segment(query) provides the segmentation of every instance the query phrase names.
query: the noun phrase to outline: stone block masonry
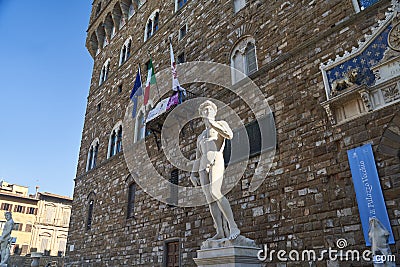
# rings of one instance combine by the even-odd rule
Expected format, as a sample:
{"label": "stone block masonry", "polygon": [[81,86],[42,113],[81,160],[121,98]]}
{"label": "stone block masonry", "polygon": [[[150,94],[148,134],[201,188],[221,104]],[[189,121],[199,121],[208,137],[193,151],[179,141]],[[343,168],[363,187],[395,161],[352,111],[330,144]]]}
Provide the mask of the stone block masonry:
{"label": "stone block masonry", "polygon": [[[153,199],[136,185],[133,217],[127,218],[129,186],[134,180],[130,175],[122,152],[107,159],[109,139],[114,125],[124,118],[138,64],[144,69],[150,52],[156,73],[170,65],[168,37],[172,36],[175,55],[185,54],[186,61],[210,61],[231,65],[230,53],[235,44],[247,35],[255,39],[258,70],[249,76],[263,92],[273,110],[277,133],[277,149],[272,169],[262,186],[254,193],[248,192],[248,182],[252,177],[258,158],[252,157],[242,179],[227,196],[232,206],[235,218],[243,234],[260,245],[266,244],[273,249],[301,250],[334,247],[337,239],[347,239],[349,249],[366,250],[346,150],[367,143],[372,143],[389,215],[396,240],[400,237],[400,207],[399,158],[377,152],[383,134],[399,113],[399,104],[392,105],[339,125],[332,125],[320,103],[327,99],[319,65],[355,46],[378,20],[383,18],[390,2],[383,0],[359,13],[355,13],[352,1],[246,1],[246,6],[237,13],[233,13],[233,0],[199,1],[190,0],[176,13],[173,1],[151,1],[147,0],[115,34],[108,44],[95,55],[75,182],[74,197],[66,259],[67,266],[165,266],[166,242],[179,239],[180,266],[196,266],[193,259],[202,242],[211,236],[214,230],[208,207],[183,208],[170,206]],[[216,98],[231,106],[247,124],[255,118],[249,108],[226,90],[207,85],[191,84],[184,87],[193,92]],[[168,179],[173,167],[157,147],[157,134],[146,137],[147,149],[157,170]],[[102,12],[95,16],[98,0],[93,3],[93,11],[88,30],[88,39],[120,2],[115,0],[102,1]],[[187,158],[194,158],[195,137],[202,130],[196,121],[192,130],[188,124],[183,131],[181,149]],[[147,18],[156,9],[160,9],[159,30],[144,43],[144,31]],[[89,148],[95,137],[100,139],[96,167],[86,172],[86,165]],[[128,37],[132,37],[131,57],[119,67],[120,49]],[[99,86],[100,70],[109,57],[111,61],[108,79]],[[308,263],[298,262],[282,263],[275,259],[269,266],[308,266]],[[190,186],[189,173],[179,171],[181,185]],[[87,230],[90,198],[94,200],[91,225]],[[318,262],[316,266],[350,266],[350,264],[326,262]],[[178,41],[178,31],[185,23],[188,27],[186,36]],[[392,246],[392,252],[399,253],[399,244]],[[352,266],[365,266],[360,262],[351,262]],[[121,84],[123,89],[121,93],[117,90]],[[259,96],[254,96],[255,103]]]}

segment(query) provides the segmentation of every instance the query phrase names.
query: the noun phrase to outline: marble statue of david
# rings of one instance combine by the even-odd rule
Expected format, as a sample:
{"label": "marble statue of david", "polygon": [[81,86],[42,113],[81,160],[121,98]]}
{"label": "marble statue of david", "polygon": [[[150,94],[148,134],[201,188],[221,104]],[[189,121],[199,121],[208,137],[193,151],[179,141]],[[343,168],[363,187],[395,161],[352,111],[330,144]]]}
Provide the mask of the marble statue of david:
{"label": "marble statue of david", "polygon": [[[209,240],[218,240],[226,238],[229,240],[234,240],[241,234],[235,222],[230,204],[226,198],[221,192],[225,168],[224,163],[223,152],[225,144],[225,139],[232,139],[233,133],[226,121],[215,121],[217,110],[217,106],[212,102],[208,100],[199,105],[199,112],[205,125],[205,130],[198,136],[197,141],[196,157],[190,178],[194,186],[203,186],[203,190],[209,206],[216,230],[216,235]],[[226,220],[229,227],[229,234],[225,234],[224,229],[224,220]],[[199,177],[195,177],[194,173],[198,173]],[[206,187],[208,184],[211,186]]]}

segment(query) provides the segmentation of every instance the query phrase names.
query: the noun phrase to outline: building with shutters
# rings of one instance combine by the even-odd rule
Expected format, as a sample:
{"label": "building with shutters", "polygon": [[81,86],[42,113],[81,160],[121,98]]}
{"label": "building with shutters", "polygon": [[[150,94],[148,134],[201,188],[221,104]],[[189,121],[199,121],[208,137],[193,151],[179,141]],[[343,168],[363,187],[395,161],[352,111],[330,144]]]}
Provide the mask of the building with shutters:
{"label": "building with shutters", "polygon": [[[12,184],[2,181],[0,182],[0,200],[1,210],[12,212],[14,223],[14,228],[11,236],[15,238],[13,243],[12,252],[14,254],[23,256],[33,251],[43,252],[44,255],[61,256],[65,255],[66,242],[68,233],[71,210],[72,199],[67,197],[45,192],[38,192],[34,195],[28,195],[28,187]],[[3,217],[0,221],[0,229],[2,230],[6,221]]]}
{"label": "building with shutters", "polygon": [[[400,159],[399,68],[399,46],[396,34],[398,1],[378,0],[291,1],[235,0],[202,1],[188,0],[162,1],[112,0],[94,0],[87,33],[86,46],[94,61],[76,174],[72,213],[66,256],[66,266],[195,266],[194,259],[202,242],[213,235],[214,229],[208,207],[183,208],[176,204],[176,192],[166,186],[165,191],[171,194],[169,205],[151,197],[137,184],[126,163],[127,154],[144,144],[151,163],[160,175],[174,184],[190,187],[189,172],[178,169],[167,160],[160,139],[161,128],[168,112],[146,123],[147,112],[157,106],[157,88],[151,86],[151,97],[146,107],[140,95],[135,118],[131,117],[132,109],[130,97],[139,64],[142,70],[143,85],[151,57],[156,74],[170,67],[169,39],[179,62],[205,61],[219,63],[238,69],[241,73],[232,72],[229,79],[238,89],[246,75],[261,89],[262,95],[253,95],[250,102],[257,104],[265,97],[272,110],[266,119],[274,122],[276,129],[276,151],[272,166],[263,184],[254,192],[249,192],[249,184],[259,163],[261,150],[260,129],[248,104],[230,91],[212,84],[184,82],[187,73],[179,73],[180,81],[192,99],[201,96],[219,100],[234,110],[242,121],[250,140],[250,158],[245,172],[239,183],[227,194],[235,217],[242,234],[271,249],[298,250],[314,249],[319,252],[330,247],[335,248],[338,240],[345,239],[349,249],[363,251],[366,245],[347,151],[368,144],[372,146],[373,156],[391,228],[396,244],[391,245],[392,252],[399,253],[400,223],[400,198],[399,167]],[[187,159],[195,159],[196,137],[203,131],[201,121],[195,120],[181,129],[179,148]],[[270,266],[299,266],[301,259],[287,264],[274,257]],[[340,261],[323,260],[322,266],[342,266]],[[124,136],[130,136],[132,141],[126,148],[121,144]],[[351,262],[352,266],[365,266],[366,262]],[[161,99],[169,97],[173,92],[167,92]]]}
{"label": "building with shutters", "polygon": [[24,255],[29,253],[31,247],[32,233],[38,211],[38,199],[28,194],[28,187],[8,183],[4,181],[1,181],[0,186],[0,194],[1,210],[3,211],[0,215],[0,229],[2,230],[6,221],[4,217],[4,212],[11,211],[14,222],[14,228],[11,236],[16,238],[13,248],[13,253]]}
{"label": "building with shutters", "polygon": [[68,197],[45,192],[38,192],[38,212],[35,223],[33,227],[33,235],[31,241],[31,247],[36,249],[37,251],[42,252],[46,255],[55,256],[64,256],[65,252],[70,220],[72,199]]}

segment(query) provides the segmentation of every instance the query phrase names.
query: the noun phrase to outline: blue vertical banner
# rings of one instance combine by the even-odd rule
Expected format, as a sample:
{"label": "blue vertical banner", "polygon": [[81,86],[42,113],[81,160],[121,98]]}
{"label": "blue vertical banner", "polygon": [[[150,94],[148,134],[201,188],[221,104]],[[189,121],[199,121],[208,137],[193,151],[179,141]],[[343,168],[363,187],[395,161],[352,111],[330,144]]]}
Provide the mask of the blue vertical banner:
{"label": "blue vertical banner", "polygon": [[385,227],[390,232],[389,240],[389,244],[394,244],[395,242],[388,215],[380,184],[380,180],[378,174],[375,162],[371,144],[367,144],[347,151],[348,158],[349,162],[359,210],[365,241],[367,246],[371,246],[371,243],[368,237],[369,223],[369,218],[377,218]]}

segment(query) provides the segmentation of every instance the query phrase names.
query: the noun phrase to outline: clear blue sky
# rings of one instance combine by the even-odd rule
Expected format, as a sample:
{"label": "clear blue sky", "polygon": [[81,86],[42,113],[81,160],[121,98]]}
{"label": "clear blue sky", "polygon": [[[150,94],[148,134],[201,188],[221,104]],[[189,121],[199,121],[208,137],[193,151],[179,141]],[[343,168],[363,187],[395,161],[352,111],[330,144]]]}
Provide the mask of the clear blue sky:
{"label": "clear blue sky", "polygon": [[0,0],[0,178],[8,182],[28,186],[30,193],[34,192],[36,185],[40,186],[39,191],[45,191],[72,197],[82,130],[93,62],[85,47],[86,31],[88,27],[92,1],[78,0],[42,0],[38,1],[18,0]]}

